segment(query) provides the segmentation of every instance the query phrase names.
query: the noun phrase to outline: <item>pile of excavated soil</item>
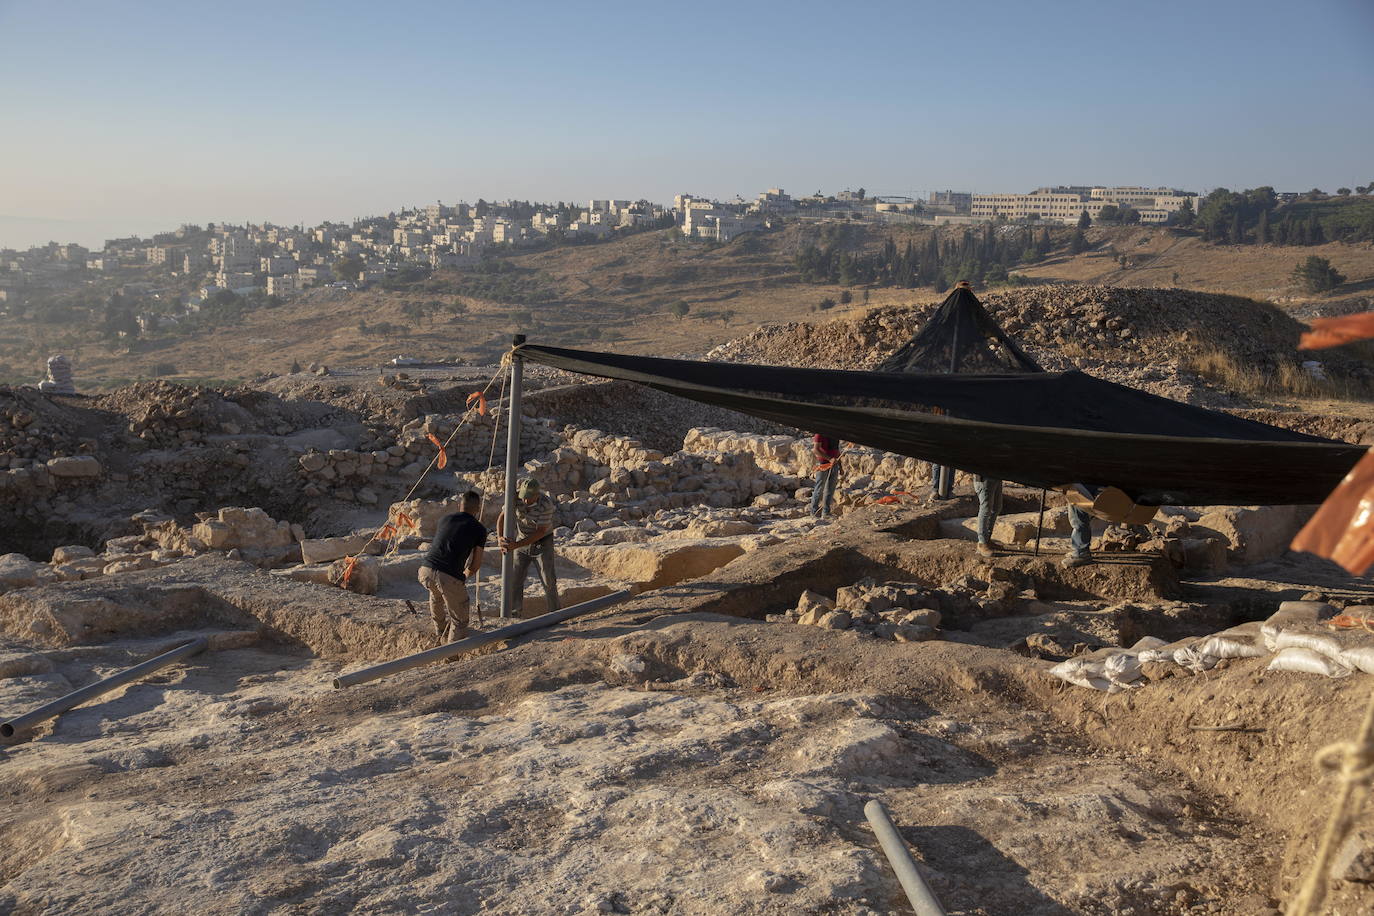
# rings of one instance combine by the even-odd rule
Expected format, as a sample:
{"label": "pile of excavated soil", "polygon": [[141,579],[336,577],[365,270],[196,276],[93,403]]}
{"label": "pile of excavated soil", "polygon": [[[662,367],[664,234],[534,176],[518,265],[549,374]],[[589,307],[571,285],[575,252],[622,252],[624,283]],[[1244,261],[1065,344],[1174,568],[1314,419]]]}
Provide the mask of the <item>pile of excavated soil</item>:
{"label": "pile of excavated soil", "polygon": [[[981,300],[995,320],[1045,368],[1054,371],[1072,368],[1178,400],[1218,407],[1243,406],[1238,398],[1213,389],[1187,366],[1194,358],[1220,354],[1236,366],[1260,375],[1271,375],[1280,367],[1296,368],[1302,358],[1296,348],[1302,325],[1271,304],[1238,297],[1174,289],[1137,289],[1075,285],[1047,285],[989,293]],[[826,322],[775,324],[715,348],[708,357],[726,361],[852,369],[870,369],[914,335],[935,310],[935,304],[876,308],[856,318]],[[1368,367],[1345,355],[1325,353],[1320,356],[1331,372],[1365,374]]]}
{"label": "pile of excavated soil", "polygon": [[[1260,366],[1291,360],[1302,326],[1272,305],[1238,297],[1171,289],[1136,289],[1072,285],[1047,285],[989,293],[980,300],[1001,326],[1048,368],[1071,357],[1063,352],[1066,347],[1076,356],[1085,350],[1098,357],[1121,362],[1171,362],[1213,347],[1244,363]],[[719,347],[713,353],[713,358],[792,365],[822,365],[838,368],[871,368],[915,333],[937,305],[877,308],[855,319],[822,323],[795,323],[770,326]]]}

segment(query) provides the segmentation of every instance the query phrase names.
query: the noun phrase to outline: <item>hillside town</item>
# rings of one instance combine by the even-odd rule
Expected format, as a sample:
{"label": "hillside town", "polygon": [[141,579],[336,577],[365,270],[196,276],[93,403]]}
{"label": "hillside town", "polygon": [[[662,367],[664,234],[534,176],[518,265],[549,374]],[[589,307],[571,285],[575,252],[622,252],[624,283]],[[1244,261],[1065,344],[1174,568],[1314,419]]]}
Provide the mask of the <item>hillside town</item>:
{"label": "hillside town", "polygon": [[[342,223],[287,227],[269,224],[187,226],[146,239],[135,237],[111,239],[99,250],[55,242],[25,251],[0,250],[0,312],[20,306],[30,294],[72,289],[104,279],[138,276],[133,294],[174,302],[191,313],[216,293],[261,294],[286,299],[304,290],[331,284],[343,289],[365,287],[410,268],[472,267],[493,250],[594,242],[639,231],[676,228],[686,240],[726,243],[745,233],[777,228],[786,221],[841,221],[939,226],[1005,221],[1071,225],[1101,218],[1109,207],[1114,218],[1162,225],[1186,209],[1196,211],[1196,194],[1171,188],[1063,186],[1039,188],[1027,194],[979,194],[951,191],[932,192],[924,199],[900,196],[870,196],[862,189],[794,197],[777,187],[763,191],[753,200],[721,201],[680,193],[670,207],[645,200],[595,199],[585,205],[507,201],[428,205]],[[176,320],[165,313],[156,320]]]}

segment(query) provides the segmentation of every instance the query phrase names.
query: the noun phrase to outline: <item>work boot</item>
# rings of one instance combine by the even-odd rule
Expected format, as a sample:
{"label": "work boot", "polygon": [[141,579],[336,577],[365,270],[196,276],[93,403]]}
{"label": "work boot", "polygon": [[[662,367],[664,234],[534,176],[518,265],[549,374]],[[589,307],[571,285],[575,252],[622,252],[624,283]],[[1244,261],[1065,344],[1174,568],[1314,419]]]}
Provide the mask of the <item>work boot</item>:
{"label": "work boot", "polygon": [[991,558],[996,556],[993,544],[989,542],[978,542],[976,550],[979,555],[986,558]]}
{"label": "work boot", "polygon": [[1089,554],[1071,554],[1066,556],[1062,562],[1063,567],[1068,568],[1075,568],[1095,563],[1095,559]]}

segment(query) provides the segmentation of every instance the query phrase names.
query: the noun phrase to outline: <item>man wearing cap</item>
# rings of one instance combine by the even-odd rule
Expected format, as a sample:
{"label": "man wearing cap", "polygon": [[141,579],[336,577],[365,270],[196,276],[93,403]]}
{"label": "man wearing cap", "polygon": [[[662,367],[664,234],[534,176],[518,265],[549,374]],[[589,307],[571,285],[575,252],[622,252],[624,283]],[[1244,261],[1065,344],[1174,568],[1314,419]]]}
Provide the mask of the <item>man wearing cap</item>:
{"label": "man wearing cap", "polygon": [[[552,528],[556,507],[551,497],[544,493],[538,481],[533,478],[523,478],[517,485],[515,511],[516,536],[514,540],[499,535],[498,542],[503,553],[514,553],[514,572],[512,614],[522,616],[524,585],[530,564],[537,564],[547,599],[546,613],[559,609]],[[497,533],[506,531],[503,510],[497,521]]]}

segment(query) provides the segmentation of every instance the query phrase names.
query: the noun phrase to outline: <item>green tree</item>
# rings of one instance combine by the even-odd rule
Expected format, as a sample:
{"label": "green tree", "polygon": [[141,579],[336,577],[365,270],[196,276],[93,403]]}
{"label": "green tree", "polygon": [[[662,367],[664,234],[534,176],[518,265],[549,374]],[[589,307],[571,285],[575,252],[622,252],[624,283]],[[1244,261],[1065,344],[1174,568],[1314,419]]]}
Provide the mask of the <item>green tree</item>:
{"label": "green tree", "polygon": [[1191,197],[1186,197],[1181,205],[1174,215],[1174,220],[1175,224],[1181,227],[1188,227],[1192,226],[1195,220],[1196,216]]}
{"label": "green tree", "polygon": [[1336,190],[1337,195],[1343,197],[1348,196],[1352,193],[1350,188],[1346,187],[1341,187]]}
{"label": "green tree", "polygon": [[1293,280],[1309,292],[1321,292],[1332,289],[1344,282],[1346,278],[1333,267],[1328,259],[1313,254],[1297,264],[1291,276]]}
{"label": "green tree", "polygon": [[834,299],[829,297],[825,297],[819,302],[819,310],[829,310],[835,307],[836,303]]}
{"label": "green tree", "polygon": [[1077,223],[1077,227],[1080,231],[1089,228],[1092,224],[1092,220],[1086,209],[1081,212],[1081,213]]}
{"label": "green tree", "polygon": [[690,305],[684,300],[677,300],[671,307],[672,312],[681,322],[690,313]]}
{"label": "green tree", "polygon": [[[1075,255],[1084,252],[1088,247],[1088,243],[1086,237],[1082,228],[1077,228],[1070,241],[1069,248],[1070,253]],[[1086,218],[1086,211],[1084,215]]]}
{"label": "green tree", "polygon": [[1268,210],[1260,211],[1259,217],[1255,231],[1255,240],[1256,244],[1269,244],[1270,238]]}
{"label": "green tree", "polygon": [[848,288],[841,291],[839,299],[840,304],[847,305],[852,303],[853,297],[851,292]]}
{"label": "green tree", "polygon": [[361,258],[356,255],[348,255],[334,264],[334,274],[342,280],[357,281],[365,266]]}
{"label": "green tree", "polygon": [[1099,223],[1115,223],[1119,221],[1120,217],[1120,209],[1115,205],[1109,204],[1102,207],[1097,218]]}

